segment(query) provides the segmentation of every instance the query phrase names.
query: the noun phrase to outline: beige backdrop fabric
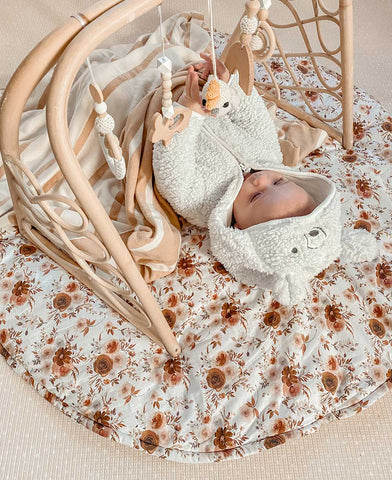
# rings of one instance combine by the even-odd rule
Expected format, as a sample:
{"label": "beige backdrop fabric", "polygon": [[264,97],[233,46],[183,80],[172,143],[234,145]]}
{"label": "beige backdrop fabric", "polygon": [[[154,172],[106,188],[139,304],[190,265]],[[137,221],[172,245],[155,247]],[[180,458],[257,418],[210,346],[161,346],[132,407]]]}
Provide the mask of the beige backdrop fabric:
{"label": "beige backdrop fabric", "polygon": [[[244,479],[261,478],[291,480],[331,479],[360,480],[364,479],[391,480],[392,432],[392,396],[389,394],[367,410],[352,418],[323,426],[319,432],[277,448],[239,460],[214,464],[195,465],[175,463],[160,459],[101,438],[68,418],[50,405],[30,386],[10,369],[1,356],[0,361],[0,422],[2,429],[0,440],[0,478],[16,480],[48,479],[55,480],[125,479],[164,480],[185,478],[192,479]],[[377,99],[391,112],[392,62],[390,47],[392,39],[392,0],[372,0],[370,8],[367,0],[354,0],[355,56],[355,83]],[[1,0],[2,12],[0,19],[1,48],[0,87],[4,86],[15,68],[29,50],[47,33],[61,23],[71,14],[82,10],[93,2],[86,0],[72,0],[65,2],[18,0],[11,2]],[[217,30],[231,31],[244,6],[242,0],[214,0]],[[156,28],[157,12],[151,12],[138,22],[112,37],[106,44],[129,42],[143,32],[152,31]],[[206,1],[165,0],[164,17],[188,9],[206,12]],[[295,5],[304,4],[304,10],[308,11],[312,0],[293,0]],[[326,5],[335,5],[338,0],[325,0]]]}

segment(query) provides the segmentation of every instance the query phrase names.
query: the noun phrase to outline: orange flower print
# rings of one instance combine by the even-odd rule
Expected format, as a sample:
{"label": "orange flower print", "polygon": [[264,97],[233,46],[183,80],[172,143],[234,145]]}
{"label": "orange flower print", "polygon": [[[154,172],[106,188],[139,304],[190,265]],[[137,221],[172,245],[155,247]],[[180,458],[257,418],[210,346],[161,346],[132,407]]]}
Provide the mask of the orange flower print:
{"label": "orange flower print", "polygon": [[228,362],[229,358],[227,352],[222,351],[218,353],[216,359],[216,363],[218,366],[222,366],[226,364]]}
{"label": "orange flower print", "polygon": [[338,332],[342,331],[345,326],[345,322],[341,313],[338,306],[334,305],[327,305],[324,311],[324,315],[327,321],[327,325],[329,329],[333,331]]}
{"label": "orange flower print", "polygon": [[113,354],[119,351],[121,347],[120,342],[116,339],[112,339],[105,344],[104,349],[105,353],[109,354]]}
{"label": "orange flower print", "polygon": [[161,428],[165,426],[166,424],[166,417],[164,413],[162,412],[156,412],[152,418],[149,423],[150,427],[156,430]]}
{"label": "orange flower print", "polygon": [[234,447],[234,442],[233,435],[232,431],[225,427],[223,428],[221,427],[217,429],[215,433],[214,444],[217,448],[221,450],[225,449]]}
{"label": "orange flower print", "polygon": [[382,318],[385,314],[385,310],[383,306],[379,304],[374,304],[372,307],[372,311],[373,315],[377,318]]}
{"label": "orange flower print", "polygon": [[226,380],[225,373],[221,370],[217,368],[212,368],[208,371],[207,378],[207,384],[212,388],[219,392],[220,391],[221,391],[225,384]]}
{"label": "orange flower print", "polygon": [[288,384],[283,384],[282,390],[283,394],[284,395],[289,398],[293,398],[297,396],[301,393],[302,389],[302,384],[299,382],[291,384],[287,385]]}
{"label": "orange flower print", "polygon": [[71,357],[72,351],[68,347],[64,348],[61,348],[56,351],[53,360],[52,369],[52,373],[58,377],[63,377],[67,375],[72,371],[73,367],[73,362]]}
{"label": "orange flower print", "polygon": [[51,403],[57,398],[54,394],[49,392],[50,391],[46,391],[44,397],[44,399],[50,403]]}
{"label": "orange flower print", "polygon": [[188,256],[186,257],[181,259],[178,263],[178,271],[181,276],[185,277],[189,277],[193,275],[195,273],[196,269],[192,259]]}
{"label": "orange flower print", "polygon": [[170,308],[174,308],[179,302],[179,300],[177,294],[174,294],[174,293],[170,295],[167,301],[168,307]]}
{"label": "orange flower print", "polygon": [[227,276],[230,275],[229,273],[221,263],[216,261],[215,263],[214,261],[213,267],[214,271],[218,273],[219,274]]}
{"label": "orange flower print", "polygon": [[373,334],[380,338],[383,338],[385,335],[385,328],[383,324],[379,321],[375,319],[370,319],[369,322],[369,326]]}
{"label": "orange flower print", "polygon": [[110,417],[107,413],[99,411],[95,411],[97,412],[94,415],[94,422],[95,422],[103,426],[110,426]]}
{"label": "orange flower print", "polygon": [[267,312],[264,316],[264,321],[265,325],[273,327],[275,329],[280,325],[281,319],[280,314],[276,311],[269,311],[271,312]]}
{"label": "orange flower print", "polygon": [[277,434],[285,433],[287,431],[288,427],[287,423],[285,419],[280,418],[275,420],[273,425],[272,428],[273,432]]}
{"label": "orange flower print", "polygon": [[282,382],[287,385],[290,385],[298,382],[297,373],[294,367],[287,366],[283,368],[282,373]]}
{"label": "orange flower print", "polygon": [[25,244],[21,245],[18,252],[25,256],[29,256],[33,254],[37,251],[37,249],[36,247],[31,245],[30,245]]}
{"label": "orange flower print", "polygon": [[142,448],[151,454],[152,453],[156,450],[159,445],[159,438],[157,434],[151,430],[145,430],[142,434],[140,438],[140,443]]}
{"label": "orange flower print", "polygon": [[64,366],[62,365],[71,363],[71,358],[72,352],[69,348],[65,347],[67,348],[60,348],[55,352],[55,356],[53,358],[53,362],[59,366]]}
{"label": "orange flower print", "polygon": [[53,302],[53,306],[57,309],[62,312],[63,311],[69,307],[71,303],[71,297],[67,294],[66,294],[62,292],[58,294],[54,298]]}
{"label": "orange flower print", "polygon": [[324,279],[326,274],[326,270],[325,269],[323,270],[317,275],[316,274],[316,278],[320,280]]}
{"label": "orange flower print", "polygon": [[113,367],[113,362],[111,358],[107,355],[106,354],[102,354],[97,357],[93,365],[94,371],[103,377],[108,375],[112,369]]}
{"label": "orange flower print", "polygon": [[357,155],[352,151],[354,150],[348,150],[346,154],[342,156],[342,160],[348,163],[354,163],[357,159]]}
{"label": "orange flower print", "polygon": [[307,74],[309,70],[308,69],[306,66],[299,64],[298,66],[297,64],[297,69],[303,74]]}
{"label": "orange flower print", "polygon": [[298,379],[296,369],[292,367],[287,366],[283,368],[282,373],[283,390],[283,394],[291,398],[297,396],[302,390],[302,386]]}
{"label": "orange flower print", "polygon": [[364,126],[362,122],[353,122],[353,129],[354,139],[357,141],[361,140],[365,135],[365,131]]}
{"label": "orange flower print", "polygon": [[223,323],[228,326],[235,326],[239,321],[240,316],[238,311],[238,307],[233,303],[224,303],[222,307],[221,314]]}
{"label": "orange flower print", "polygon": [[270,64],[270,67],[273,72],[277,72],[280,73],[284,71],[284,69],[280,62],[276,60],[272,60]]}
{"label": "orange flower print", "polygon": [[70,283],[66,285],[65,290],[66,292],[71,293],[79,289],[79,285],[75,282],[70,282]]}
{"label": "orange flower print", "polygon": [[392,149],[388,147],[389,148],[384,148],[380,153],[380,154],[382,158],[390,163],[392,163]]}
{"label": "orange flower print", "polygon": [[173,328],[176,322],[176,315],[173,311],[168,309],[164,309],[162,312],[167,322],[171,329]]}
{"label": "orange flower print", "polygon": [[285,439],[284,436],[279,434],[279,435],[272,436],[265,439],[264,441],[264,445],[266,449],[270,449],[277,446],[282,444],[285,443]]}
{"label": "orange flower print", "polygon": [[9,338],[9,333],[7,329],[2,329],[4,330],[0,330],[0,343],[4,345],[8,342],[10,337]]}
{"label": "orange flower print", "polygon": [[165,362],[164,367],[165,372],[169,373],[170,374],[174,373],[179,372],[182,370],[181,361],[175,358],[171,358]]}
{"label": "orange flower print", "polygon": [[356,182],[356,187],[358,195],[363,197],[366,198],[371,198],[373,192],[368,181],[363,179],[358,179]]}
{"label": "orange flower print", "polygon": [[207,424],[211,422],[211,416],[207,414],[206,413],[203,417],[202,422],[205,424]]}
{"label": "orange flower print", "polygon": [[245,419],[247,421],[252,420],[253,416],[253,410],[248,404],[244,405],[240,408],[240,413],[241,417]]}
{"label": "orange flower print", "polygon": [[328,361],[327,366],[329,370],[337,370],[338,366],[338,361],[335,356],[330,356],[328,359]]}
{"label": "orange flower print", "polygon": [[354,225],[354,229],[363,229],[369,231],[367,232],[371,232],[371,225],[368,221],[361,219],[359,221],[358,219]]}
{"label": "orange flower print", "polygon": [[111,435],[112,429],[109,424],[110,418],[108,414],[98,411],[97,411],[94,416],[94,421],[93,432],[98,433],[100,436],[108,438]]}
{"label": "orange flower print", "polygon": [[16,296],[20,296],[24,294],[28,294],[29,292],[30,285],[28,282],[24,281],[20,281],[16,282],[12,290],[12,294]]}
{"label": "orange flower print", "polygon": [[2,355],[5,359],[6,360],[10,357],[10,353],[0,344],[0,355]]}
{"label": "orange flower print", "polygon": [[317,92],[313,91],[305,91],[305,95],[310,101],[314,102],[319,98],[319,94]]}
{"label": "orange flower print", "polygon": [[335,394],[336,391],[338,386],[338,379],[333,373],[329,372],[324,372],[322,375],[322,382],[325,389],[326,390],[332,394]]}
{"label": "orange flower print", "polygon": [[204,426],[200,429],[198,437],[201,443],[205,442],[213,435],[213,431],[210,427],[206,426]]}
{"label": "orange flower print", "polygon": [[163,378],[165,382],[172,386],[179,384],[182,380],[183,376],[183,371],[180,360],[171,358],[165,362],[164,367],[164,373]]}
{"label": "orange flower print", "polygon": [[381,263],[379,263],[376,267],[376,271],[377,285],[386,288],[391,288],[392,286],[392,269],[390,265],[385,262]]}
{"label": "orange flower print", "polygon": [[387,132],[392,133],[392,122],[388,120],[384,122],[381,126],[382,129]]}

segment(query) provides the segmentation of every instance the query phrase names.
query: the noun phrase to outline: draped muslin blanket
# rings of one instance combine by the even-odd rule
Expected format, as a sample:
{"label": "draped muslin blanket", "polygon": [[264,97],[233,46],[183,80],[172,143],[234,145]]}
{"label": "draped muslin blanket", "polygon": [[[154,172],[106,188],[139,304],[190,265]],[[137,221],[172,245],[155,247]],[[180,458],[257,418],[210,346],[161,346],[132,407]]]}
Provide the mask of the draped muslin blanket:
{"label": "draped muslin blanket", "polygon": [[[166,200],[162,198],[154,187],[152,164],[152,144],[147,137],[152,115],[161,108],[161,98],[162,94],[160,73],[156,67],[158,57],[162,55],[159,27],[154,33],[142,35],[133,45],[124,44],[93,51],[89,56],[96,81],[102,90],[109,112],[114,118],[116,125],[114,132],[119,138],[127,164],[127,173],[125,179],[121,181],[114,178],[107,165],[99,146],[98,135],[94,127],[94,103],[87,88],[92,81],[86,63],[81,68],[71,89],[68,107],[68,119],[70,139],[78,161],[103,206],[132,255],[144,279],[149,282],[173,272],[178,259],[181,243],[180,223],[176,214]],[[44,192],[76,198],[65,181],[52,153],[46,127],[46,100],[49,84],[53,70],[51,70],[35,89],[25,108],[20,127],[20,158],[36,177]],[[188,65],[202,61],[199,52],[211,53],[210,37],[202,13],[188,12],[172,16],[163,23],[163,32],[165,36],[165,55],[171,59],[173,64],[173,100],[177,100],[183,91]],[[65,203],[48,201],[54,210],[64,221],[78,226],[81,222],[79,215]],[[313,148],[305,143],[309,140],[315,143],[315,136],[303,135],[305,127],[303,123],[292,129],[295,147],[308,154]],[[12,205],[4,172],[4,167],[0,164],[0,216],[9,211]],[[76,246],[89,252],[93,250],[93,243],[76,233],[67,232],[68,236]],[[300,140],[295,145],[296,131],[303,132]],[[274,116],[276,108],[272,108],[270,115]],[[94,227],[90,222],[89,229],[94,232]],[[277,129],[283,125],[277,120]]]}
{"label": "draped muslin blanket", "polygon": [[[146,141],[149,114],[160,109],[159,89],[161,82],[160,74],[156,67],[158,57],[162,55],[161,37],[159,27],[155,32],[143,35],[133,44],[124,44],[93,51],[89,56],[96,81],[102,91],[110,113],[116,122],[114,132],[119,138],[128,118],[136,120],[122,137],[125,159],[129,160],[127,177],[122,181],[115,179],[111,173],[101,152],[94,124],[95,117],[94,103],[87,88],[92,81],[86,63],[81,68],[70,91],[68,110],[68,120],[70,139],[77,158],[86,176],[113,223],[132,254],[145,280],[149,282],[169,273],[175,268],[181,243],[180,225],[176,215],[166,201],[154,191],[150,157],[152,145]],[[34,175],[45,193],[51,193],[75,199],[74,195],[64,179],[51,150],[46,127],[46,97],[53,70],[51,70],[36,88],[25,107],[20,126],[20,158]],[[176,14],[163,22],[163,32],[165,36],[165,54],[173,61],[173,72],[177,72],[186,66],[201,60],[198,52],[210,52],[210,38],[204,23],[204,15],[194,12]],[[0,163],[0,216],[13,209],[4,170],[4,166]],[[65,203],[48,201],[50,205],[63,220],[75,225],[80,224],[80,216]],[[75,233],[67,232],[73,243],[90,252],[92,244]],[[184,72],[179,74],[177,85],[185,82]],[[92,223],[88,228],[94,232]]]}

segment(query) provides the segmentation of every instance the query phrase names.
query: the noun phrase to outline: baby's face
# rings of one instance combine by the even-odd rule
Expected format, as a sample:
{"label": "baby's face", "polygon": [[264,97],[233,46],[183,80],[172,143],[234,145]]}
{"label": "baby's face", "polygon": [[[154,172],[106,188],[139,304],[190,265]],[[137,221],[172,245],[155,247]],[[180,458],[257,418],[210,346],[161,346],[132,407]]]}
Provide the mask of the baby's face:
{"label": "baby's face", "polygon": [[233,212],[236,222],[234,228],[244,229],[254,225],[276,219],[307,215],[316,207],[316,204],[311,196],[301,187],[294,182],[284,177],[281,173],[273,171],[265,171],[261,170],[251,174],[249,173],[245,175],[243,184],[233,204]]}

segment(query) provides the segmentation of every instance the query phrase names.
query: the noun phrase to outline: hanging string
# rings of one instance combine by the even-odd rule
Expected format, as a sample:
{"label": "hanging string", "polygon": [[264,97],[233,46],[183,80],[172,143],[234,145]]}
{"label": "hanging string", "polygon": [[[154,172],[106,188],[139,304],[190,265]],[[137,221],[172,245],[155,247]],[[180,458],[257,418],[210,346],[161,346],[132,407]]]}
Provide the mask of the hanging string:
{"label": "hanging string", "polygon": [[158,7],[159,21],[160,31],[162,46],[162,56],[165,56],[165,50],[164,46],[165,40],[165,35],[164,37],[162,22],[163,24],[162,15],[162,9],[160,4]]}
{"label": "hanging string", "polygon": [[89,57],[86,58],[87,62],[88,68],[90,72],[91,77],[93,82],[93,84],[97,84],[95,79],[91,65],[89,58]]}
{"label": "hanging string", "polygon": [[216,79],[217,77],[216,64],[215,47],[214,38],[213,17],[212,0],[208,0],[208,11],[210,19],[210,33],[212,45],[212,54],[213,72]]}

